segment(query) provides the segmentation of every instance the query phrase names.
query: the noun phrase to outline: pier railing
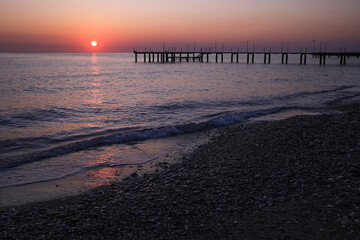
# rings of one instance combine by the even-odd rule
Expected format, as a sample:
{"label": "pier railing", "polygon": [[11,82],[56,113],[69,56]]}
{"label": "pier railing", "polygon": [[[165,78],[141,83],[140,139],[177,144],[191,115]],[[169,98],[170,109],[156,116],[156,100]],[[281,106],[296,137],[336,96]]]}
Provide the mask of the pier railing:
{"label": "pier railing", "polygon": [[260,51],[244,52],[208,51],[188,51],[184,52],[180,51],[138,51],[134,50],[135,58],[135,62],[139,62],[138,61],[139,56],[143,56],[143,62],[173,63],[176,62],[210,62],[210,55],[215,56],[215,63],[221,62],[222,64],[224,61],[224,55],[229,55],[231,63],[236,62],[238,63],[240,55],[246,55],[246,64],[254,63],[255,55],[264,55],[264,64],[271,64],[271,55],[281,55],[281,64],[288,64],[289,55],[299,55],[299,64],[307,65],[307,56],[311,56],[315,58],[319,58],[319,64],[322,65],[326,64],[326,59],[330,57],[339,57],[339,65],[346,65],[347,58],[354,57],[360,58],[360,52],[300,52],[275,52],[267,51],[258,52]]}

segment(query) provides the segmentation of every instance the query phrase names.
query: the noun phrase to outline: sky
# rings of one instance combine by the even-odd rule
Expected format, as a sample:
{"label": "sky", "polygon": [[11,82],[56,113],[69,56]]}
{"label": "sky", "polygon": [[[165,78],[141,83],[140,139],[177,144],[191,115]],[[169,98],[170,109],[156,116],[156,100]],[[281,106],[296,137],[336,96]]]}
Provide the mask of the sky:
{"label": "sky", "polygon": [[[308,49],[319,48],[321,42],[323,49],[326,41],[327,50],[338,51],[343,47],[350,51],[360,51],[360,0],[175,0],[38,0],[0,0],[0,52],[129,52],[135,49],[140,50],[149,49],[160,50],[164,48],[190,49],[209,48],[215,49],[215,42],[218,49],[224,44],[224,50],[235,49],[245,50],[247,41],[251,47],[255,44],[256,49],[267,49],[280,50],[282,42],[289,43],[290,50]],[[91,47],[91,41],[97,41],[97,47]]]}

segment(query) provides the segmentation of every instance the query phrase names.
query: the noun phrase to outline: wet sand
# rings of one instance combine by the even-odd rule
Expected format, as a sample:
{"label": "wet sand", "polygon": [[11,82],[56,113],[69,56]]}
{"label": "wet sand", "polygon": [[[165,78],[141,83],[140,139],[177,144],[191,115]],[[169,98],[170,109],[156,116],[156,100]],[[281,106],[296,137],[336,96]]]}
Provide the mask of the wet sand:
{"label": "wet sand", "polygon": [[141,174],[135,174],[121,182],[99,188],[82,195],[53,201],[2,209],[0,213],[0,239],[185,239],[357,239],[360,233],[360,103],[352,103],[335,108],[345,113],[339,114],[312,116],[298,116],[279,121],[246,123],[221,129],[219,134],[192,152],[185,155],[178,161],[156,163],[161,170]]}

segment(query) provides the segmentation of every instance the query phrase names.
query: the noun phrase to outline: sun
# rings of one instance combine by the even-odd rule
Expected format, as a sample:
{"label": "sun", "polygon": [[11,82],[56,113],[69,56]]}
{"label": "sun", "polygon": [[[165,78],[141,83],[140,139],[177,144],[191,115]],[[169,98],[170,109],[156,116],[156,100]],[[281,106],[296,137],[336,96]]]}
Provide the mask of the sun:
{"label": "sun", "polygon": [[95,47],[97,46],[97,42],[96,41],[92,41],[91,44],[94,48]]}

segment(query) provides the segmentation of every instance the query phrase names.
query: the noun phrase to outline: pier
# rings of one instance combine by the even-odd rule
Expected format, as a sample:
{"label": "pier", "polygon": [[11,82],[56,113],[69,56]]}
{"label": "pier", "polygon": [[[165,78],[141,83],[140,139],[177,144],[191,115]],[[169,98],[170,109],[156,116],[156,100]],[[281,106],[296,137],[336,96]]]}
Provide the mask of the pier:
{"label": "pier", "polygon": [[224,63],[224,55],[230,56],[230,63],[235,63],[233,62],[239,63],[240,56],[244,56],[247,64],[254,64],[255,55],[263,55],[264,59],[263,64],[270,64],[272,55],[281,55],[281,64],[288,64],[289,55],[299,55],[299,64],[306,65],[308,56],[319,59],[319,65],[326,65],[326,59],[332,57],[339,57],[339,65],[346,65],[347,59],[351,57],[360,57],[360,52],[306,52],[308,51],[302,52],[303,51],[295,52],[287,52],[279,51],[281,52],[261,51],[248,51],[244,52],[222,51],[185,51],[187,52],[179,51],[138,51],[134,50],[135,57],[135,61],[137,64],[139,56],[143,56],[143,62],[171,63],[178,62],[210,62],[210,56],[214,56],[213,62],[219,62]]}

